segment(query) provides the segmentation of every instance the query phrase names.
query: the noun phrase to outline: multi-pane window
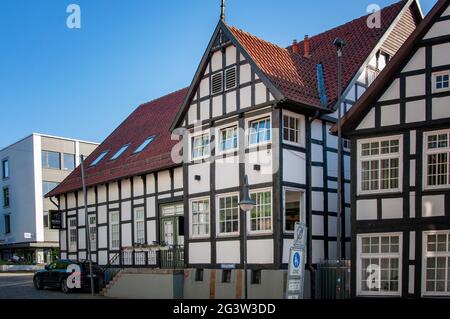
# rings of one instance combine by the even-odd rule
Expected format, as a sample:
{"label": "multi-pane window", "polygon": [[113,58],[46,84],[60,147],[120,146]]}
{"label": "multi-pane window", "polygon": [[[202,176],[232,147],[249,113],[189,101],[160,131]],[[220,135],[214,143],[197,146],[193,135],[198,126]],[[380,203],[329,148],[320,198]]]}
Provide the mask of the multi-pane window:
{"label": "multi-pane window", "polygon": [[4,188],[3,189],[3,206],[5,207],[9,207],[10,205],[10,194],[9,189],[10,188],[6,187]]}
{"label": "multi-pane window", "polygon": [[135,244],[145,244],[145,217],[144,210],[145,209],[141,208],[135,210],[134,222],[135,240],[134,239]]}
{"label": "multi-pane window", "polygon": [[428,134],[427,133],[425,142],[426,156],[425,160],[426,166],[426,187],[435,187],[450,186],[450,131]]}
{"label": "multi-pane window", "polygon": [[252,121],[249,124],[249,144],[252,145],[268,142],[271,140],[271,123],[270,116],[266,118],[260,119]]}
{"label": "multi-pane window", "polygon": [[9,178],[10,174],[9,169],[9,160],[6,159],[2,161],[2,175],[3,179],[5,179]]}
{"label": "multi-pane window", "polygon": [[219,234],[239,234],[239,208],[238,201],[239,203],[238,195],[219,197],[218,203],[219,219]]}
{"label": "multi-pane window", "polygon": [[61,169],[61,164],[60,153],[56,152],[46,151],[42,151],[42,167],[44,168],[57,169]]}
{"label": "multi-pane window", "polygon": [[204,135],[200,135],[193,137],[192,138],[192,160],[204,158],[208,156],[209,156],[210,151],[210,147],[209,134],[202,134]]}
{"label": "multi-pane window", "polygon": [[97,219],[95,215],[90,215],[88,219],[89,221],[89,231],[90,243],[90,247],[91,251],[93,251],[97,250],[97,222],[96,224]]}
{"label": "multi-pane window", "polygon": [[77,222],[76,218],[69,218],[68,221],[69,229],[68,227],[69,235],[69,251],[73,252],[77,250]]}
{"label": "multi-pane window", "polygon": [[105,151],[101,153],[90,165],[92,168],[92,166],[96,166],[108,153],[110,151]]}
{"label": "multi-pane window", "polygon": [[191,231],[192,237],[202,237],[209,236],[210,232],[210,207],[208,199],[204,199],[200,200],[195,200],[191,202]]}
{"label": "multi-pane window", "polygon": [[425,233],[424,252],[425,261],[424,262],[425,272],[424,276],[425,276],[424,294],[429,295],[450,295],[450,231],[443,231],[441,232]]}
{"label": "multi-pane window", "polygon": [[301,140],[300,141],[301,133],[301,121],[299,117],[288,115],[284,115],[283,118],[283,137],[284,141],[291,142],[291,143],[300,144]]}
{"label": "multi-pane window", "polygon": [[375,235],[372,234],[368,235],[362,235],[358,238],[359,260],[359,281],[358,285],[360,294],[365,295],[375,294],[384,295],[399,295],[401,287],[400,283],[401,273],[401,237],[397,234],[387,234]]}
{"label": "multi-pane window", "polygon": [[75,156],[74,154],[70,154],[64,153],[63,156],[63,166],[64,170],[68,170],[71,171],[75,169]]}
{"label": "multi-pane window", "polygon": [[119,212],[112,212],[110,216],[110,241],[111,249],[116,250],[120,249],[120,216]]}
{"label": "multi-pane window", "polygon": [[238,130],[237,126],[235,126],[226,128],[220,130],[219,143],[219,148],[220,152],[224,152],[228,151],[235,150],[238,148]]}
{"label": "multi-pane window", "polygon": [[11,228],[10,215],[5,215],[4,218],[4,225],[5,229],[4,227],[5,234],[10,234],[11,232]]}
{"label": "multi-pane window", "polygon": [[446,74],[441,74],[435,75],[435,90],[439,91],[440,90],[444,90],[449,89],[450,85],[450,74],[448,73]]}
{"label": "multi-pane window", "polygon": [[400,167],[401,155],[400,142],[399,138],[388,138],[390,139],[379,140],[361,143],[360,156],[360,188],[361,192],[370,192],[382,190],[385,191],[389,191],[398,190],[400,187]]}
{"label": "multi-pane window", "polygon": [[249,217],[250,221],[250,232],[254,233],[258,233],[260,232],[264,233],[272,231],[272,196],[271,191],[265,191],[261,192],[256,192],[251,194],[251,198],[254,200],[256,204]]}
{"label": "multi-pane window", "polygon": [[44,196],[54,189],[60,184],[56,182],[44,181],[42,183],[42,193]]}

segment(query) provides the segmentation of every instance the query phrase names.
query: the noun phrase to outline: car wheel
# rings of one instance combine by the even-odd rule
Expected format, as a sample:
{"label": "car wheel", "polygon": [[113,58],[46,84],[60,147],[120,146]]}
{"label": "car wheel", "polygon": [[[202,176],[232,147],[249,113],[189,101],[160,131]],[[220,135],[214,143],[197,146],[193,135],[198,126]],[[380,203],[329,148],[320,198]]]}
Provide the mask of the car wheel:
{"label": "car wheel", "polygon": [[44,288],[41,281],[38,277],[36,277],[33,279],[33,283],[36,290],[42,290]]}
{"label": "car wheel", "polygon": [[68,294],[70,292],[70,288],[67,285],[67,281],[66,279],[62,279],[60,285],[61,292],[66,293],[64,294]]}

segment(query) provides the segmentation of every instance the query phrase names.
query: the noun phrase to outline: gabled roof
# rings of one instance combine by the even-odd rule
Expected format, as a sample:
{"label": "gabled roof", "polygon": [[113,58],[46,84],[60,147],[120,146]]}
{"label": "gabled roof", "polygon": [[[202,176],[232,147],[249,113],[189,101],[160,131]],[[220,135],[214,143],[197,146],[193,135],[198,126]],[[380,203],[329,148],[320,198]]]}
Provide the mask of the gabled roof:
{"label": "gabled roof", "polygon": [[304,41],[298,43],[300,53],[293,53],[292,47],[282,48],[253,36],[246,32],[230,27],[231,31],[263,72],[287,99],[297,103],[315,106],[320,108],[322,107],[318,90],[316,71],[317,64],[322,63],[329,102],[328,107],[334,105],[337,101],[337,61],[336,48],[332,45],[335,38],[340,37],[346,42],[343,80],[344,88],[348,86],[360,68],[407,3],[407,1],[402,1],[381,9],[381,28],[368,28],[367,23],[368,16],[364,16],[310,38],[310,58],[304,58]]}
{"label": "gabled roof", "polygon": [[[439,0],[400,49],[391,61],[363,95],[344,117],[342,119],[341,123],[342,131],[345,133],[355,129],[359,123],[377,100],[381,97],[385,90],[392,82],[395,76],[409,61],[409,57],[415,50],[420,43],[420,40],[425,36],[436,20],[450,4],[450,0]],[[338,128],[335,124],[331,130],[332,133],[336,133]]]}
{"label": "gabled roof", "polygon": [[[284,48],[259,38],[247,32],[220,22],[215,31],[191,85],[191,89],[171,129],[175,129],[180,124],[198,85],[209,59],[209,53],[219,32],[223,32],[251,64],[255,67],[255,71],[274,96],[278,102],[287,101],[301,106],[310,107],[326,112],[333,112],[333,107],[337,102],[337,58],[336,49],[333,45],[333,40],[338,37],[346,41],[345,54],[346,55],[343,78],[344,87],[348,87],[360,69],[382,40],[401,18],[400,14],[404,12],[414,4],[414,10],[416,10],[417,19],[421,19],[421,13],[415,0],[403,0],[381,10],[381,28],[370,28],[366,25],[369,14],[310,38],[311,48],[311,58],[304,58],[304,41],[298,43],[300,53],[294,53],[291,46]],[[318,64],[323,64],[325,86],[327,93],[328,105],[322,105],[318,88],[317,69]]]}
{"label": "gabled roof", "polygon": [[[172,141],[169,128],[187,92],[186,88],[140,106],[112,133],[100,145],[85,161],[87,186],[91,186],[162,169],[178,165],[171,160],[171,148],[179,141]],[[46,196],[49,197],[76,190],[82,189],[81,170],[79,166],[57,187]],[[132,154],[146,139],[156,134],[155,140],[139,154]],[[114,161],[109,160],[116,152],[126,144],[131,144],[124,153]],[[92,167],[88,166],[104,151],[109,151],[106,157],[100,161],[98,165]]]}

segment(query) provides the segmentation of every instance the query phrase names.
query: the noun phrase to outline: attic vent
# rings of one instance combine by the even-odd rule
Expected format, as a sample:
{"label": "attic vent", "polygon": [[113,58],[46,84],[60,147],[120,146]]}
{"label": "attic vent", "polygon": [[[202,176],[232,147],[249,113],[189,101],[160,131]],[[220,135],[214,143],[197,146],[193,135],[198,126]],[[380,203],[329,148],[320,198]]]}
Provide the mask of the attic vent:
{"label": "attic vent", "polygon": [[221,72],[214,74],[212,77],[211,94],[213,95],[222,92],[223,88],[223,73]]}
{"label": "attic vent", "polygon": [[236,87],[236,67],[234,67],[227,69],[225,72],[225,86],[226,90],[232,89]]}

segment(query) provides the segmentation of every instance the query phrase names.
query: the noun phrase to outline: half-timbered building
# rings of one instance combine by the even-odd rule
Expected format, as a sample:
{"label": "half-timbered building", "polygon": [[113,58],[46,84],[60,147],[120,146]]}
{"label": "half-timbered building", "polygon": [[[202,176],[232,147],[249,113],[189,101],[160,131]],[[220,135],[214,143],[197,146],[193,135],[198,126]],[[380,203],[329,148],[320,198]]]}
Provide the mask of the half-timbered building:
{"label": "half-timbered building", "polygon": [[[61,258],[86,258],[85,228],[92,227],[95,260],[104,265],[124,248],[142,244],[175,247],[182,247],[182,261],[185,268],[184,296],[202,298],[242,298],[244,249],[247,244],[247,259],[251,273],[250,296],[283,298],[284,294],[284,281],[295,222],[303,221],[308,225],[307,287],[314,281],[314,265],[323,259],[335,259],[338,239],[342,244],[342,256],[350,258],[350,147],[346,142],[342,168],[344,172],[342,207],[344,212],[341,238],[337,238],[337,138],[328,132],[335,122],[338,104],[347,113],[423,18],[417,1],[400,1],[380,11],[380,24],[372,28],[365,16],[333,29],[283,48],[219,21],[192,82],[188,88],[141,106],[87,159],[88,211],[84,211],[79,169],[49,195],[58,197],[64,222],[61,232]],[[332,41],[339,36],[346,41],[345,55],[349,57],[344,66],[344,99],[337,94],[337,53]],[[257,207],[243,221],[238,205],[246,174]],[[131,258],[119,261],[125,266],[145,265],[159,267],[163,264],[149,255],[134,252]],[[84,225],[84,213],[92,215],[92,225]],[[245,230],[248,236],[247,243],[242,239]]]}
{"label": "half-timbered building", "polygon": [[386,68],[343,120],[343,131],[351,139],[352,157],[352,289],[355,296],[395,296],[407,298],[450,296],[450,86],[450,0],[439,0],[434,7]]}

